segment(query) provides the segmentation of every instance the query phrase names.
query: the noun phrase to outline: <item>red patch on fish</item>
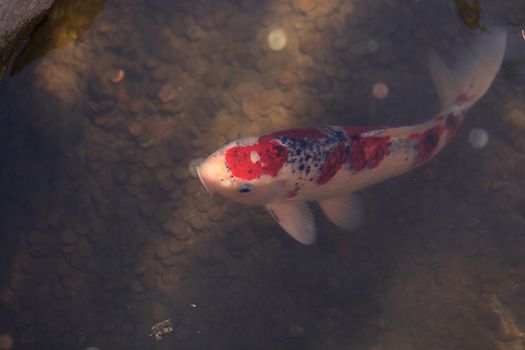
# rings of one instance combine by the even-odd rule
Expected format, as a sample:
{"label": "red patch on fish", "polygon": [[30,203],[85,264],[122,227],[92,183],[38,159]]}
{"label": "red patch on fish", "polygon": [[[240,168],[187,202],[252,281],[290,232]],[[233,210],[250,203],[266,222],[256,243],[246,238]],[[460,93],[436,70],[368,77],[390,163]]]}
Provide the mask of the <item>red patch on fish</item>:
{"label": "red patch on fish", "polygon": [[437,125],[421,133],[414,133],[407,136],[411,139],[419,141],[419,153],[417,158],[416,163],[419,164],[426,161],[431,158],[439,144],[441,136],[445,128],[441,125]]}
{"label": "red patch on fish", "polygon": [[321,140],[327,136],[324,130],[320,128],[297,128],[295,129],[290,129],[274,132],[260,137],[260,140],[269,140],[281,137],[286,137],[293,140],[303,140],[308,139]]}
{"label": "red patch on fish", "polygon": [[385,136],[383,137],[358,137],[352,140],[351,147],[351,166],[353,171],[360,171],[366,167],[371,168],[375,168],[383,159],[386,156],[390,153],[388,145],[391,136]]}
{"label": "red patch on fish", "polygon": [[[235,146],[230,148],[226,151],[225,158],[226,163],[230,170],[233,176],[245,180],[252,180],[260,178],[263,175],[268,175],[275,177],[287,159],[288,152],[287,148],[277,142],[270,139],[261,137],[257,144],[245,146]],[[252,158],[252,152],[256,152],[258,158],[255,162]]]}
{"label": "red patch on fish", "polygon": [[321,185],[327,182],[339,171],[341,167],[348,159],[347,146],[346,144],[340,144],[333,150],[323,164],[320,174],[316,181]]}

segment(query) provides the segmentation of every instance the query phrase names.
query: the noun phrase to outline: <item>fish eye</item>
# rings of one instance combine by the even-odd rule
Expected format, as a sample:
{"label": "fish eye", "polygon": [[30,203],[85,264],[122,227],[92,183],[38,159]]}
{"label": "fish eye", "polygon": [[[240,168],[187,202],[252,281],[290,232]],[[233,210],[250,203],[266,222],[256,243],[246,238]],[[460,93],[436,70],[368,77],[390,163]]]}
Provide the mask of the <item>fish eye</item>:
{"label": "fish eye", "polygon": [[243,183],[239,189],[239,192],[242,193],[249,193],[252,189],[253,187],[254,186],[248,183],[245,183],[244,185]]}

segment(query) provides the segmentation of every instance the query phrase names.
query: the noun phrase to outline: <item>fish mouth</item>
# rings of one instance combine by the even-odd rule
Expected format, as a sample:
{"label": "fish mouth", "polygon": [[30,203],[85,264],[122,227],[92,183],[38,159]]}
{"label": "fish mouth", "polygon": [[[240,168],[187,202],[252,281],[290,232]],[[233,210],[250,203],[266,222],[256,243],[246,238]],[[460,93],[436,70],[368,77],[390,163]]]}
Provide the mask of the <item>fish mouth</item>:
{"label": "fish mouth", "polygon": [[210,196],[210,198],[213,196],[214,192],[206,183],[203,178],[200,171],[200,165],[196,167],[197,174],[200,181],[203,186],[207,192]]}

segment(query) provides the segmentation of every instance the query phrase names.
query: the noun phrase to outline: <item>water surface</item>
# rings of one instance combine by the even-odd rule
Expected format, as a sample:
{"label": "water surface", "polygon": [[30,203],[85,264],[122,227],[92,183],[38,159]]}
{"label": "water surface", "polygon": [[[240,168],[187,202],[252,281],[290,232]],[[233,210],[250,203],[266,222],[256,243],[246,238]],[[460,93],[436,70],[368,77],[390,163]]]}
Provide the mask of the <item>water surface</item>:
{"label": "water surface", "polygon": [[[59,3],[15,66],[15,74],[2,84],[0,95],[0,334],[10,334],[17,349],[172,349],[522,349],[525,345],[525,126],[525,40],[522,36],[525,8],[516,0],[497,5],[470,1],[324,0],[226,1],[110,0],[85,8]],[[242,208],[215,196],[212,201],[188,169],[189,161],[206,156],[231,139],[289,127],[331,124],[382,125],[397,126],[422,122],[438,111],[438,100],[427,69],[427,52],[433,47],[450,62],[469,41],[476,26],[494,23],[506,26],[509,32],[507,58],[489,93],[471,110],[457,138],[438,156],[422,168],[362,191],[367,218],[358,231],[343,233],[316,212],[320,236],[315,246],[302,246],[288,237],[262,208]],[[490,135],[488,146],[477,150],[468,143],[468,132],[478,126]],[[286,33],[286,46],[277,52],[269,49],[267,37],[276,28]],[[175,329],[158,340],[150,336],[151,327],[168,318]],[[378,100],[370,93],[375,82],[384,82],[391,88],[386,99]]]}

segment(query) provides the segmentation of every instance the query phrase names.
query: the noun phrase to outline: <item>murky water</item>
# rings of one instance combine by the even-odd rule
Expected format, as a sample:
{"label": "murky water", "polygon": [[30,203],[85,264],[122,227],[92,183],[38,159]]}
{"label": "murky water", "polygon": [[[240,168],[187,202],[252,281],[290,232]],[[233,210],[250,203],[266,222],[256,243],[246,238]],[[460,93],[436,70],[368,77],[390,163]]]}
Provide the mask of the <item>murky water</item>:
{"label": "murky water", "polygon": [[[525,8],[520,1],[482,4],[474,14],[458,15],[454,6],[472,11],[468,1],[327,0],[219,1],[94,1],[89,9],[61,3],[16,65],[16,72],[0,90],[0,334],[13,338],[15,349],[175,349],[520,349],[525,348],[525,37]],[[212,201],[188,169],[189,161],[206,156],[230,139],[290,127],[328,124],[401,125],[423,122],[439,109],[425,60],[431,47],[449,58],[469,40],[469,28],[478,22],[505,25],[509,32],[507,59],[489,92],[470,112],[457,138],[438,156],[422,168],[362,191],[367,218],[359,230],[345,234],[317,213],[320,236],[316,244],[304,247],[288,237],[262,208],[242,208],[215,196]],[[472,148],[468,132],[476,127],[488,132],[489,142],[484,148]],[[169,318],[174,327],[158,340],[151,336],[152,326]],[[390,93],[382,100],[373,97],[372,88],[377,81],[387,83]],[[278,28],[279,32],[270,49],[267,35]]]}

